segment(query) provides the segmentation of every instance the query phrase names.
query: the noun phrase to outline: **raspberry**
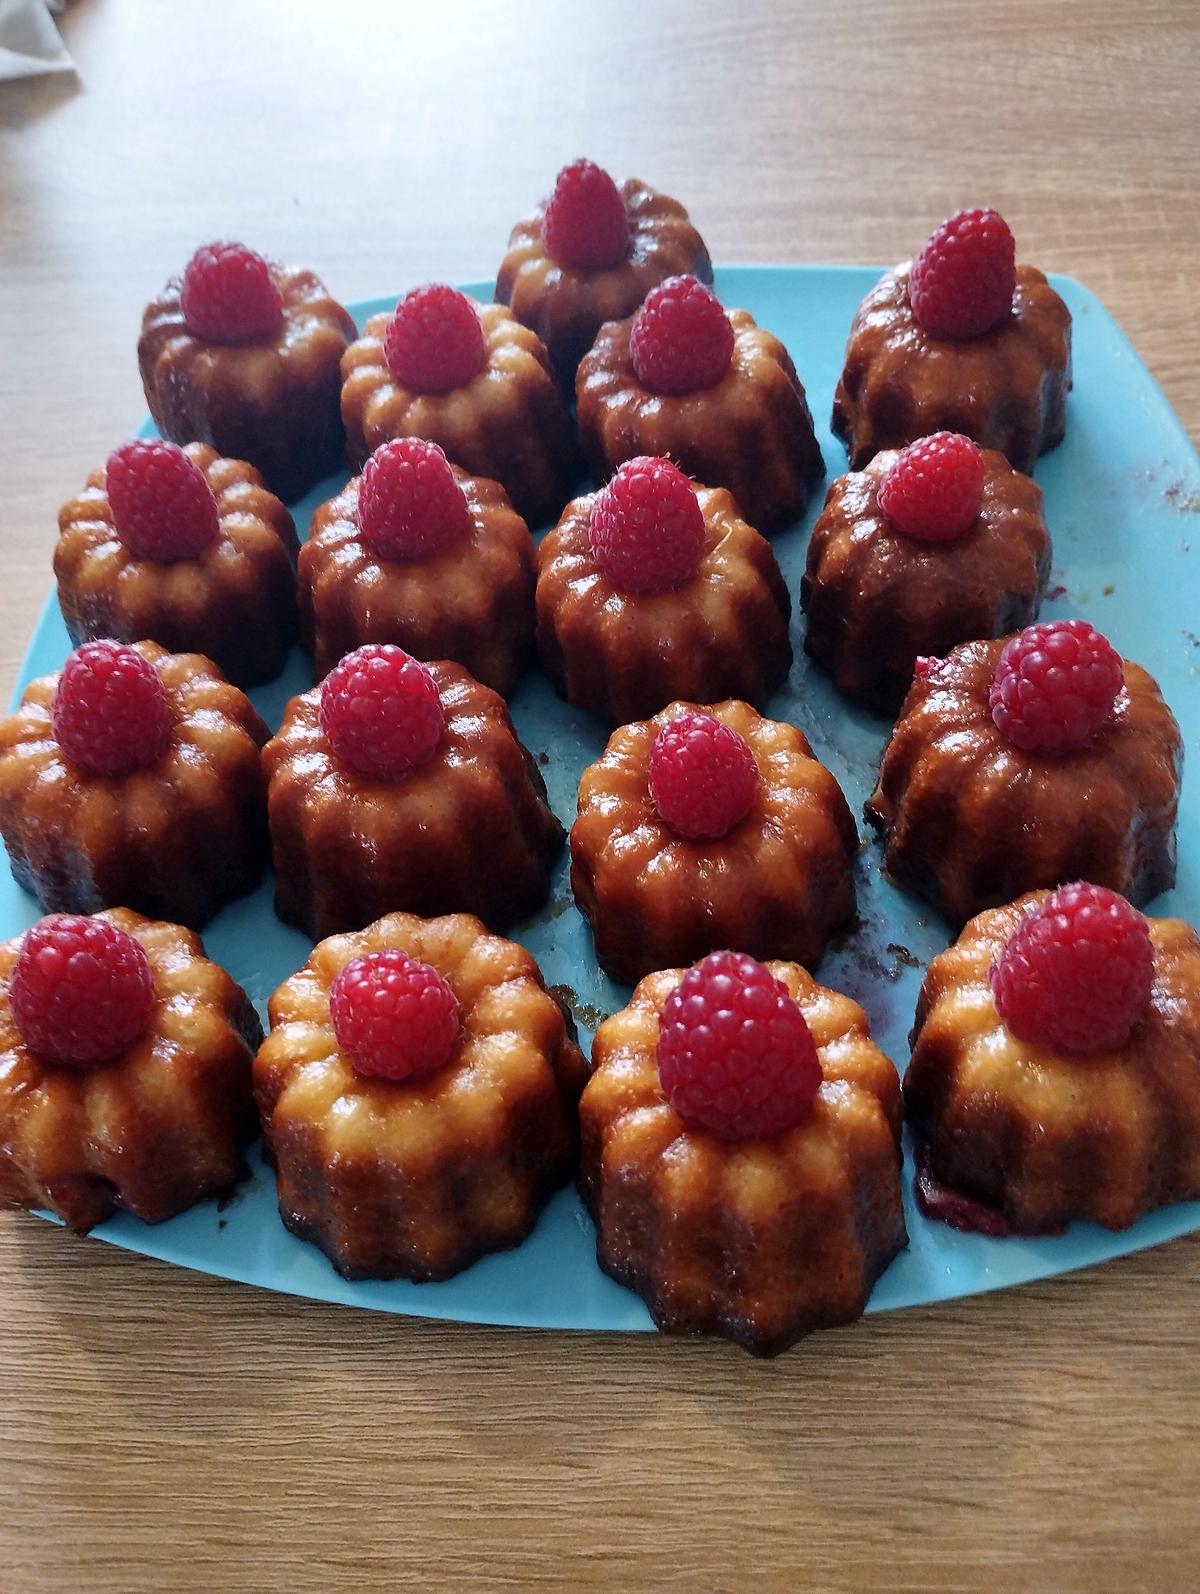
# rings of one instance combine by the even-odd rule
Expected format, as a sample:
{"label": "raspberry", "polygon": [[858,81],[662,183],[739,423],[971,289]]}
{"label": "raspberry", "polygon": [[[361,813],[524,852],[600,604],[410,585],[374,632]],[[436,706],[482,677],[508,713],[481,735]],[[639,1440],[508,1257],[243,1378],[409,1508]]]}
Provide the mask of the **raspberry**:
{"label": "raspberry", "polygon": [[981,451],[972,440],[958,433],[939,432],[916,441],[903,450],[885,474],[878,491],[878,505],[899,532],[918,540],[936,542],[953,540],[967,531],[977,518],[981,509],[985,470]]}
{"label": "raspberry", "polygon": [[685,394],[710,388],[720,381],[729,368],[734,346],[734,332],[729,319],[713,291],[691,276],[670,277],[650,292],[634,320],[630,338],[630,354],[637,379],[657,394]]}
{"label": "raspberry", "polygon": [[580,159],[560,170],[556,179],[554,191],[546,205],[542,225],[542,240],[548,252],[559,265],[583,270],[612,268],[625,259],[629,249],[629,223],[624,201],[611,176],[590,160]]}
{"label": "raspberry", "polygon": [[745,739],[708,713],[688,713],[672,720],[658,732],[649,758],[649,782],[652,798],[660,816],[676,833],[687,839],[709,839],[724,836],[745,817],[755,798],[759,782],[758,766]]}
{"label": "raspberry", "polygon": [[358,528],[363,541],[386,559],[415,560],[443,554],[462,538],[470,524],[470,515],[464,491],[456,480],[444,453],[437,444],[417,438],[403,438],[382,444],[367,461],[362,472],[358,500]]}
{"label": "raspberry", "polygon": [[663,1005],[656,1056],[662,1088],[669,1102],[688,1124],[732,1140],[772,1136],[801,1122],[809,1112],[823,1077],[815,1043],[798,1005],[764,965],[744,954],[723,950],[712,953],[688,971]]}
{"label": "raspberry", "polygon": [[352,959],[337,973],[330,990],[330,1014],[339,1046],[349,1054],[356,1071],[399,1081],[428,1074],[446,1064],[457,1042],[461,1027],[458,1003],[448,983],[432,966],[414,959],[401,949],[386,949]]}
{"label": "raspberry", "polygon": [[104,639],[84,643],[68,657],[60,675],[52,706],[53,735],[67,759],[75,769],[86,776],[121,777],[154,764],[164,752],[170,737],[171,713],[166,690],[156,668],[131,646]]}
{"label": "raspberry", "polygon": [[1010,1032],[1020,1040],[1057,1050],[1086,1052],[1122,1046],[1148,1005],[1153,978],[1153,950],[1146,919],[1122,897],[1104,888],[1079,881],[1056,890],[1020,924],[989,971],[998,1013]]}
{"label": "raspberry", "polygon": [[326,677],[321,690],[320,724],[336,755],[362,775],[383,780],[397,780],[433,757],[444,727],[444,712],[436,682],[428,668],[396,645],[367,644],[344,657]]}
{"label": "raspberry", "polygon": [[123,444],[110,455],[106,464],[106,490],[115,530],[121,541],[137,558],[168,562],[197,559],[219,538],[219,522],[216,501],[202,470],[176,444],[158,439],[140,439]]}
{"label": "raspberry", "polygon": [[386,330],[384,341],[385,362],[400,384],[418,393],[445,393],[466,384],[477,376],[486,363],[485,339],[478,313],[471,299],[446,284],[432,284],[411,290],[400,300]]}
{"label": "raspberry", "polygon": [[1083,748],[1110,714],[1123,682],[1123,662],[1106,638],[1083,619],[1046,622],[1028,627],[1009,641],[1002,653],[990,688],[989,705],[993,721],[1010,743],[1021,749],[1056,756]]}
{"label": "raspberry", "polygon": [[127,1051],[142,1034],[156,999],[147,955],[138,941],[103,918],[57,913],[40,920],[25,934],[10,980],[8,996],[12,1014],[26,1047],[48,1061],[82,1067],[109,1061]]}
{"label": "raspberry", "polygon": [[980,337],[999,325],[1011,314],[1016,281],[1014,240],[1008,226],[994,209],[973,209],[956,212],[936,229],[912,263],[908,288],[910,304],[921,327],[934,338],[969,339]]}
{"label": "raspberry", "polygon": [[694,574],[704,553],[705,523],[696,494],[688,478],[666,459],[640,456],[625,462],[595,499],[590,513],[589,536],[593,557],[617,588],[629,592],[657,593],[675,589]]}
{"label": "raspberry", "polygon": [[196,337],[216,344],[239,344],[271,341],[278,335],[283,319],[283,299],[266,259],[246,246],[235,242],[216,242],[200,247],[190,260],[183,275],[180,302],[186,327]]}

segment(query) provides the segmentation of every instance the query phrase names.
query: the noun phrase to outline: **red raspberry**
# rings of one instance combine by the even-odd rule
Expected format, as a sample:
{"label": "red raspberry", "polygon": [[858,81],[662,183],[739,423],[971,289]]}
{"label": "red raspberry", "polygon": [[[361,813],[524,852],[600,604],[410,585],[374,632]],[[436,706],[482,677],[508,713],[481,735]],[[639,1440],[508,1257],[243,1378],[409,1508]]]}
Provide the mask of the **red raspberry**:
{"label": "red raspberry", "polygon": [[594,558],[616,587],[627,592],[658,593],[676,588],[695,574],[704,552],[705,528],[703,513],[689,479],[667,459],[639,456],[622,464],[609,483],[594,499],[589,522],[589,541]]}
{"label": "red raspberry", "polygon": [[657,1057],[661,1086],[669,1102],[687,1123],[731,1140],[772,1136],[801,1122],[808,1115],[823,1077],[816,1047],[800,1008],[766,966],[746,955],[726,950],[712,953],[687,971],[664,1005],[660,1021]]}
{"label": "red raspberry", "polygon": [[448,983],[431,965],[415,960],[401,949],[386,949],[352,959],[340,969],[330,988],[330,1014],[339,1046],[348,1053],[357,1072],[399,1081],[428,1074],[446,1064],[457,1042],[461,1027],[458,1003]]}
{"label": "red raspberry", "polygon": [[678,834],[687,839],[709,839],[724,836],[747,815],[757,793],[759,778],[757,763],[745,739],[710,714],[690,712],[672,720],[657,733],[649,758],[649,785],[654,804],[661,818]]}
{"label": "red raspberry", "polygon": [[982,452],[972,440],[958,433],[939,432],[916,441],[903,450],[885,474],[878,491],[878,505],[899,532],[918,540],[936,542],[953,540],[969,530],[980,513],[985,473]]}
{"label": "red raspberry", "polygon": [[1056,756],[1083,748],[1110,714],[1123,682],[1123,662],[1106,638],[1083,619],[1051,621],[1030,626],[1009,641],[1001,654],[990,690],[989,705],[994,722],[1010,743],[1021,749]]}
{"label": "red raspberry", "polygon": [[40,920],[25,934],[10,980],[8,996],[12,1014],[25,1046],[45,1060],[84,1068],[113,1059],[127,1051],[142,1034],[156,999],[147,955],[138,941],[103,918],[57,913]]}
{"label": "red raspberry", "polygon": [[121,541],[137,558],[168,562],[196,559],[212,546],[220,534],[216,501],[202,470],[176,444],[158,439],[137,439],[121,445],[109,456],[106,466],[106,489],[114,527]]}
{"label": "red raspberry", "polygon": [[397,780],[431,759],[444,729],[444,712],[437,685],[429,669],[396,645],[367,644],[344,657],[327,676],[321,689],[320,724],[336,755],[362,775],[383,780]]}
{"label": "red raspberry", "polygon": [[52,705],[53,735],[70,764],[83,775],[119,778],[156,763],[167,747],[171,729],[171,712],[166,690],[156,668],[131,646],[107,639],[85,642],[69,656],[61,672]]}
{"label": "red raspberry", "polygon": [[1146,919],[1124,898],[1105,888],[1081,882],[1058,888],[1022,922],[990,969],[990,978],[997,1009],[1008,1030],[1018,1039],[1054,1050],[1085,1052],[1120,1047],[1129,1037],[1149,1001],[1153,977],[1153,950]]}
{"label": "red raspberry", "polygon": [[730,320],[713,291],[691,276],[676,276],[652,289],[635,317],[630,338],[630,355],[638,380],[657,394],[685,394],[710,388],[720,381],[729,368],[734,346],[734,333]]}
{"label": "red raspberry", "polygon": [[610,174],[589,160],[579,159],[558,172],[553,193],[546,205],[542,225],[542,240],[549,254],[561,266],[586,270],[608,269],[621,263],[629,252],[629,224],[624,200]]}
{"label": "red raspberry", "polygon": [[401,299],[387,327],[384,340],[385,361],[395,378],[405,387],[419,393],[443,393],[465,385],[478,375],[486,363],[485,337],[476,307],[464,294],[446,284],[432,284],[411,290]]}
{"label": "red raspberry", "polygon": [[234,242],[216,242],[200,247],[190,260],[183,275],[180,302],[185,324],[193,336],[216,344],[239,344],[271,341],[278,335],[283,319],[283,299],[266,260],[247,246]]}
{"label": "red raspberry", "polygon": [[381,445],[366,462],[360,479],[358,502],[358,525],[361,539],[387,560],[417,560],[442,554],[454,546],[470,527],[470,514],[466,497],[439,445],[417,438],[401,438]]}
{"label": "red raspberry", "polygon": [[1009,227],[994,209],[973,209],[956,212],[936,229],[912,263],[908,289],[911,307],[922,328],[933,337],[948,339],[970,339],[980,337],[999,325],[1011,314],[1016,281],[1014,240]]}

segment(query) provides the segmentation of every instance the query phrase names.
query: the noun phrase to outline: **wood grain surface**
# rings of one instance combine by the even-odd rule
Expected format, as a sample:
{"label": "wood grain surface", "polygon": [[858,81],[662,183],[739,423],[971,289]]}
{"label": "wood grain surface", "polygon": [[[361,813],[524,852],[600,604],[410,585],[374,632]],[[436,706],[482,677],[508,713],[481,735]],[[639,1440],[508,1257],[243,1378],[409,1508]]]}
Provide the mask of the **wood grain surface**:
{"label": "wood grain surface", "polygon": [[[28,1217],[0,1218],[0,1592],[85,1594],[430,1589],[1034,1589],[1080,1591],[1195,1588],[1200,1535],[1196,1336],[1200,1243],[1193,1239],[1045,1286],[874,1319],[761,1366],[723,1345],[434,1325],[265,1295],[74,1239]],[[1195,438],[1200,432],[1200,354],[1195,319],[1200,12],[1195,3],[807,3],[782,0],[394,5],[349,0],[77,0],[62,24],[80,76],[0,86],[1,685],[6,694],[47,589],[56,509],[143,412],[133,348],[142,304],[202,238],[231,235],[318,269],[342,299],[494,270],[511,223],[581,151],[683,197],[719,261],[895,261],[959,203],[995,203],[1014,225],[1022,258],[1081,278],[1119,318]]]}

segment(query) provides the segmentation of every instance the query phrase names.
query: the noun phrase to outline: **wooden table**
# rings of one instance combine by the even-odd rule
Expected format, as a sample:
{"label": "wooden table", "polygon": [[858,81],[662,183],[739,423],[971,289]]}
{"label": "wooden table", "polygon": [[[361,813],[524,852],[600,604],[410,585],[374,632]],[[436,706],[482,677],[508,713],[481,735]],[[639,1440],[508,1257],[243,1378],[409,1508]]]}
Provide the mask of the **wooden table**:
{"label": "wooden table", "polygon": [[[721,1590],[1033,1588],[1086,1591],[1197,1586],[1199,1442],[1195,1340],[1200,1244],[1194,1239],[1042,1287],[878,1318],[762,1366],[721,1345],[432,1325],[270,1296],[73,1239],[26,1216],[0,1219],[0,1588],[4,1594],[574,1588]],[[56,509],[143,412],[133,351],[141,305],[202,238],[232,235],[318,268],[341,298],[489,272],[511,222],[580,151],[684,197],[718,261],[894,261],[959,203],[995,203],[1014,226],[1023,258],[1082,278],[1120,319],[1194,436],[1200,435],[1200,361],[1195,326],[1200,15],[1193,4],[952,4],[640,3],[440,5],[78,0],[62,24],[81,76],[0,87],[0,303],[4,573],[0,596],[0,683],[6,693],[47,587]]]}

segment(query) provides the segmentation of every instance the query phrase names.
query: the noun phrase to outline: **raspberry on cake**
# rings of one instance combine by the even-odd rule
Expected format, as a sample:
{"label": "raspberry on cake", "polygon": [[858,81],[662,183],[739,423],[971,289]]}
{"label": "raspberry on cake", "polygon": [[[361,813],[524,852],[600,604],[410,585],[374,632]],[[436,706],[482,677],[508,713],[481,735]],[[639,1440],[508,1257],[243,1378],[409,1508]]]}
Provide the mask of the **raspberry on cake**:
{"label": "raspberry on cake", "polygon": [[327,938],[270,999],[271,1030],[254,1063],[255,1093],[277,1177],[280,1213],[287,1228],[321,1247],[340,1274],[350,1278],[445,1279],[487,1253],[517,1246],[531,1230],[544,1203],[568,1179],[577,1159],[577,1102],[587,1070],[571,1026],[526,949],[487,932],[478,919],[461,913],[427,920],[396,912],[356,933]]}
{"label": "raspberry on cake", "polygon": [[669,1333],[725,1335],[756,1355],[774,1356],[814,1330],[859,1318],[876,1279],[906,1243],[900,1183],[900,1085],[894,1066],[871,1040],[865,1013],[847,997],[819,985],[799,965],[716,952],[690,970],[669,969],[651,974],[635,988],[630,1005],[601,1024],[592,1049],[592,1072],[580,1102],[580,1190],[597,1226],[597,1256],[602,1269],[643,1296],[658,1327]]}
{"label": "raspberry on cake", "polygon": [[993,209],[960,210],[941,224],[933,233],[913,261],[909,279],[909,300],[919,323],[928,334],[945,339],[975,339],[1005,324],[1013,314],[1016,283],[1015,241],[1004,219]]}
{"label": "raspberry on cake", "polygon": [[753,752],[743,735],[707,712],[689,712],[666,720],[658,731],[650,750],[648,777],[650,793],[659,816],[678,835],[688,840],[715,839],[727,835],[747,814],[759,792],[760,778]]}
{"label": "raspberry on cake", "polygon": [[172,279],[145,311],[137,354],[147,402],[160,433],[178,443],[204,442],[227,459],[244,460],[261,472],[268,488],[289,503],[338,466],[344,438],[339,411],[339,361],[356,332],[352,318],[329,294],[314,273],[269,262],[242,244],[219,242],[201,247],[180,278]]}
{"label": "raspberry on cake", "polygon": [[85,1233],[120,1209],[148,1222],[159,1222],[232,1187],[245,1173],[243,1152],[257,1132],[249,1066],[262,1032],[246,993],[221,969],[204,957],[200,938],[174,924],[150,921],[122,907],[90,917],[59,913],[41,920],[22,936],[0,945],[0,1208],[51,1210],[77,1232]]}
{"label": "raspberry on cake", "polygon": [[652,290],[632,319],[629,343],[629,356],[637,379],[655,394],[693,394],[715,386],[729,369],[735,346],[734,327],[712,289],[690,276],[671,278]]}
{"label": "raspberry on cake", "polygon": [[91,473],[83,491],[61,508],[54,562],[60,607],[72,642],[110,636],[130,642],[151,639],[172,652],[202,651],[236,686],[248,687],[276,677],[282,669],[298,632],[295,565],[298,544],[292,517],[279,499],[265,489],[260,473],[245,461],[222,458],[202,442],[183,447],[157,439],[138,439],[122,445],[111,454],[104,468]]}
{"label": "raspberry on cake", "polygon": [[1124,680],[1123,661],[1109,642],[1086,621],[1076,619],[1031,626],[1009,641],[1001,655],[989,691],[989,705],[994,722],[1009,743],[1021,749],[1053,756],[1085,748],[1110,715]]}

